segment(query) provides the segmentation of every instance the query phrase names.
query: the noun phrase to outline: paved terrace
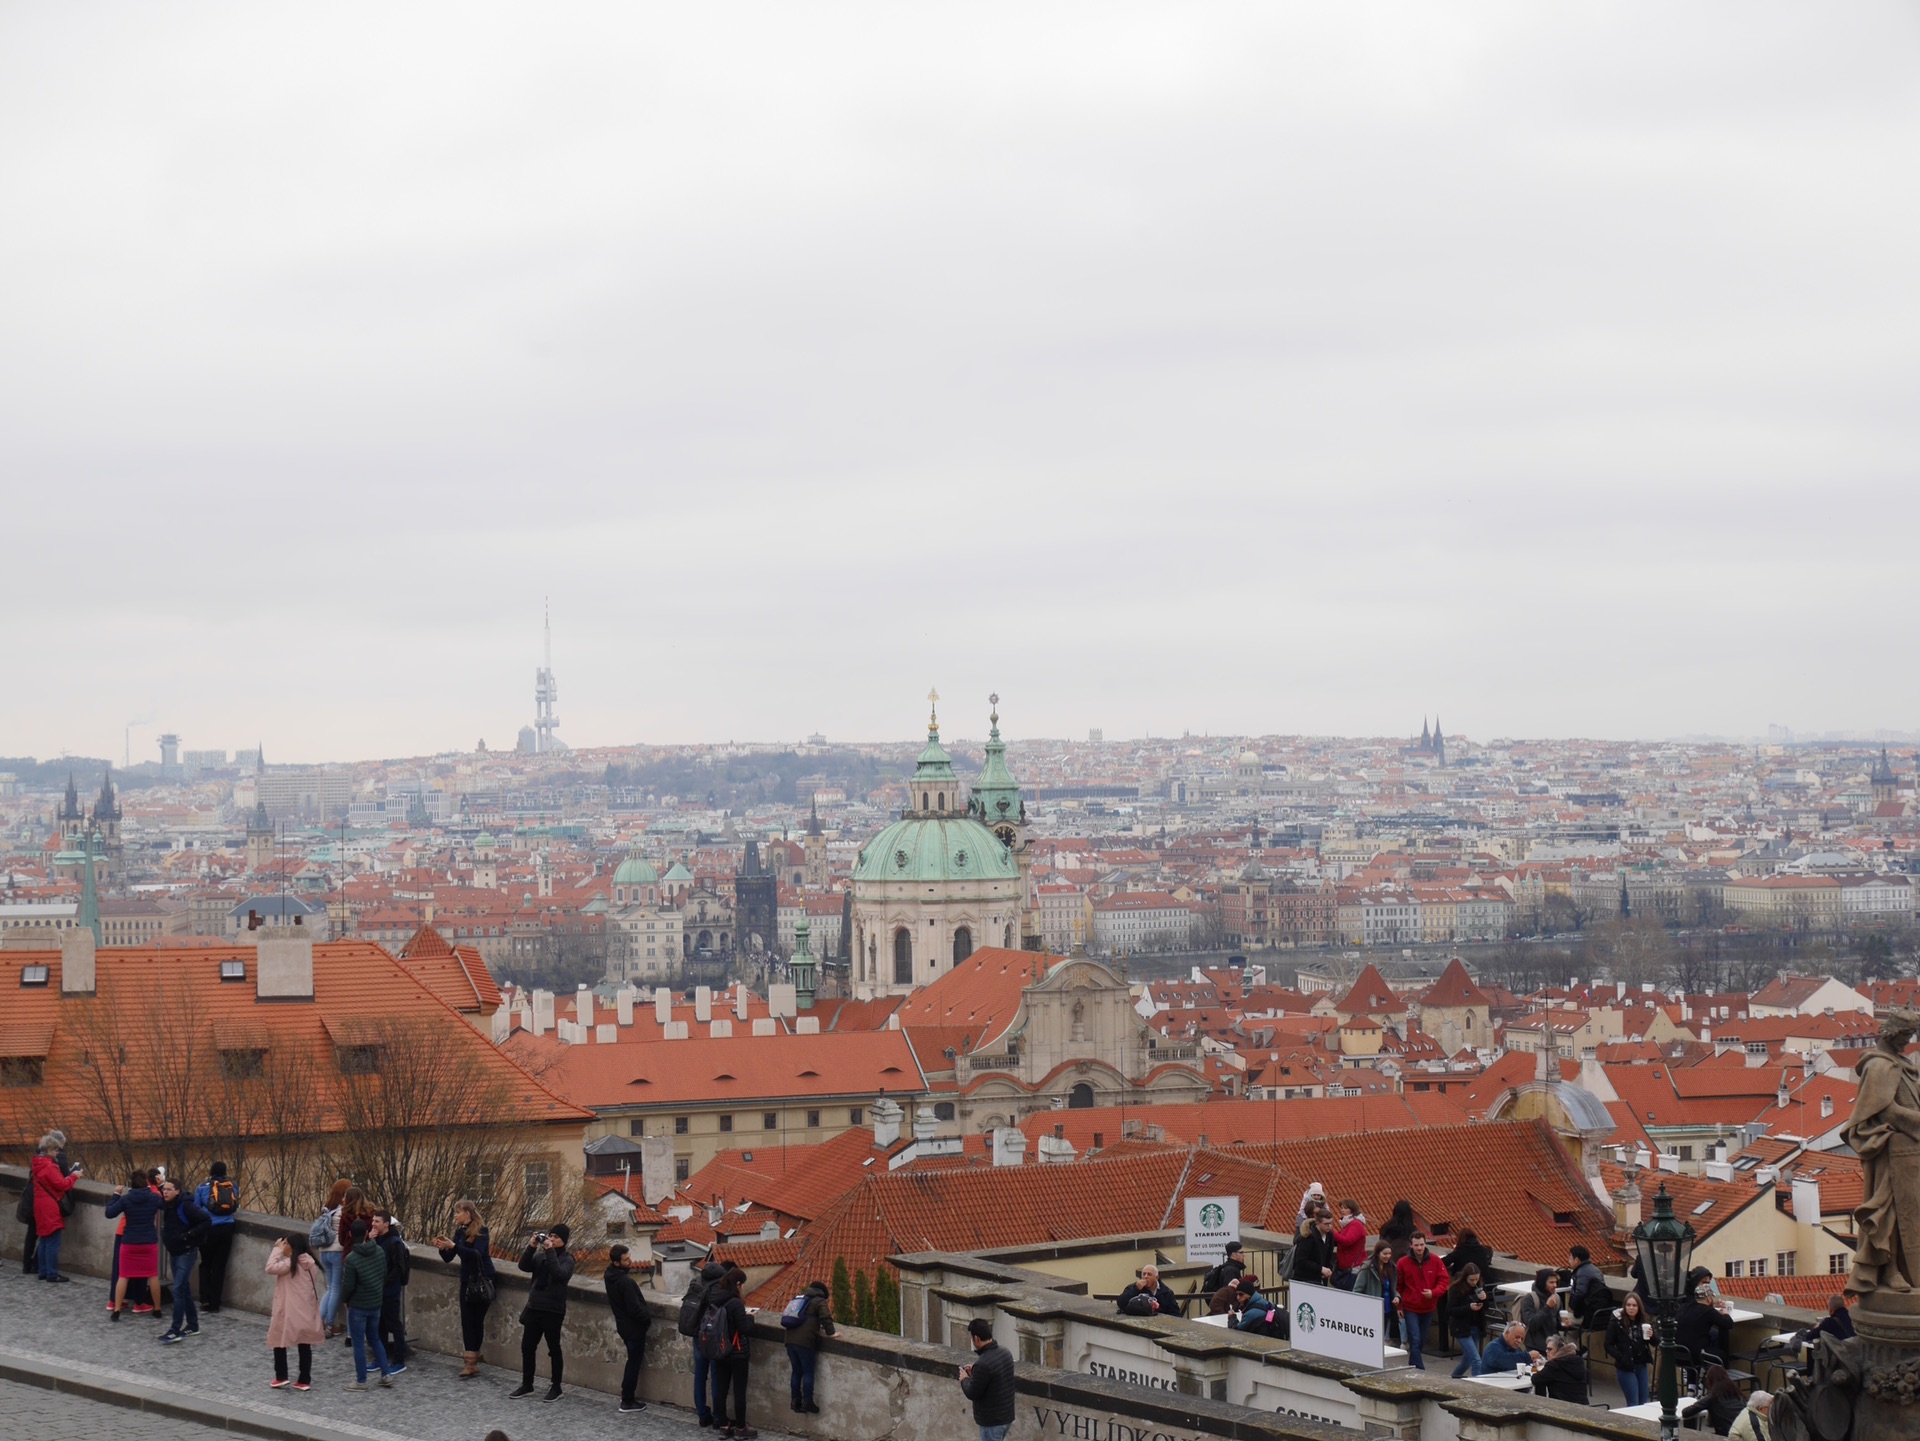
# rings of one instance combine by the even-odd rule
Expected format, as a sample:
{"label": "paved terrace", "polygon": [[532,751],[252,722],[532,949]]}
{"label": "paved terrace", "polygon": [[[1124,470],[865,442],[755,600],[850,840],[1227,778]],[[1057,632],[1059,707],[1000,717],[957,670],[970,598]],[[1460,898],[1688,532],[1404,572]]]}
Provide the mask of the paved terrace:
{"label": "paved terrace", "polygon": [[[375,1441],[478,1441],[496,1426],[518,1441],[603,1441],[690,1441],[702,1435],[690,1410],[652,1403],[644,1413],[619,1415],[615,1396],[573,1387],[557,1402],[544,1403],[545,1354],[536,1397],[509,1401],[519,1375],[487,1365],[477,1380],[458,1381],[459,1359],[421,1352],[389,1390],[345,1391],[342,1384],[353,1377],[351,1353],[339,1342],[316,1348],[312,1391],[270,1390],[272,1367],[264,1316],[230,1309],[201,1320],[201,1337],[168,1347],[156,1341],[166,1326],[145,1315],[109,1322],[105,1282],[76,1274],[71,1285],[48,1285],[21,1274],[17,1259],[0,1268],[0,1434],[82,1438],[124,1437],[139,1420],[96,1397],[106,1390],[130,1405],[165,1415],[160,1434],[183,1441],[203,1441],[217,1430],[322,1441],[355,1437]],[[78,1390],[63,1396],[24,1383],[26,1377],[54,1378]],[[785,1371],[784,1356],[754,1359]]]}

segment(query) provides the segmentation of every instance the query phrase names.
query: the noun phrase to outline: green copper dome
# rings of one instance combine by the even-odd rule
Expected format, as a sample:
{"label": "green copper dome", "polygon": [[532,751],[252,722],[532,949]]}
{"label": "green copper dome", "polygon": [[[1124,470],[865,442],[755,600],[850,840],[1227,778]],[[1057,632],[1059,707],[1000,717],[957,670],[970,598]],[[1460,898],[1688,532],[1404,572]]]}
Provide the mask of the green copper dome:
{"label": "green copper dome", "polygon": [[624,861],[615,872],[613,879],[615,886],[651,886],[659,883],[659,876],[655,868],[645,860],[636,856]]}
{"label": "green copper dome", "polygon": [[881,882],[929,882],[963,880],[1017,880],[1020,874],[1013,858],[993,833],[976,821],[959,817],[943,818],[907,818],[893,823],[866,845],[856,863],[851,877],[856,881]]}

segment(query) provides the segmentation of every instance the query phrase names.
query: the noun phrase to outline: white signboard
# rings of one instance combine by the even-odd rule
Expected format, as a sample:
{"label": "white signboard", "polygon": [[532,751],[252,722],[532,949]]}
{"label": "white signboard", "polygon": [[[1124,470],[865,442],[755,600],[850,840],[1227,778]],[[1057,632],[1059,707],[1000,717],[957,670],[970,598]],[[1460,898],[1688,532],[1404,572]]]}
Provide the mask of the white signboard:
{"label": "white signboard", "polygon": [[1240,1235],[1239,1196],[1220,1197],[1189,1197],[1185,1202],[1185,1245],[1187,1262],[1217,1263],[1225,1257],[1225,1242]]}
{"label": "white signboard", "polygon": [[1384,1366],[1385,1332],[1384,1310],[1379,1297],[1358,1295],[1338,1289],[1295,1282],[1289,1284],[1288,1295],[1291,1345],[1295,1348],[1379,1370]]}

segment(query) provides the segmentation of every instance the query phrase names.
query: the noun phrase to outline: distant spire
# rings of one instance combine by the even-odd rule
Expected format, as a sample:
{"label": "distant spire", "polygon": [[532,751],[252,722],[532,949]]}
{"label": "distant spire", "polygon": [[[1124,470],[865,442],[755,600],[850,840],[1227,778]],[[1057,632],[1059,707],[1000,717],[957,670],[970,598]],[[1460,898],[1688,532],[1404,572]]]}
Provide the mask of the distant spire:
{"label": "distant spire", "polygon": [[94,832],[89,828],[84,838],[84,859],[79,924],[93,933],[96,946],[101,942],[101,925],[99,916],[95,872]]}
{"label": "distant spire", "polygon": [[938,739],[937,705],[939,698],[937,687],[929,690],[927,697],[930,705],[929,732],[930,739]]}

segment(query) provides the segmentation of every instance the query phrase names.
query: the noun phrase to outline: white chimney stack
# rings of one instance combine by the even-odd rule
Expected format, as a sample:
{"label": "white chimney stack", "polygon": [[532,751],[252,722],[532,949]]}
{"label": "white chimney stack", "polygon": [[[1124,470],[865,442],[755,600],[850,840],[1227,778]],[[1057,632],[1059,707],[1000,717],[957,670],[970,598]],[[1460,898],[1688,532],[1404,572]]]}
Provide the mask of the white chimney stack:
{"label": "white chimney stack", "polygon": [[94,995],[96,991],[96,940],[91,927],[80,926],[60,933],[61,963],[61,992],[67,995]]}
{"label": "white chimney stack", "polygon": [[744,982],[737,982],[735,1000],[735,1020],[744,1021],[749,1018],[749,1009],[750,993]]}
{"label": "white chimney stack", "polygon": [[1023,1164],[1027,1143],[1025,1135],[1016,1127],[999,1127],[992,1132],[992,1153],[994,1166],[1017,1166]]}
{"label": "white chimney stack", "polygon": [[912,1129],[916,1143],[932,1140],[936,1134],[938,1123],[930,1107],[924,1105],[917,1109],[913,1118]]}
{"label": "white chimney stack", "polygon": [[1821,1220],[1821,1193],[1817,1179],[1795,1177],[1791,1184],[1793,1210],[1796,1220],[1803,1225],[1818,1226]]}
{"label": "white chimney stack", "polygon": [[618,1025],[630,1027],[633,1023],[636,995],[630,988],[623,988],[616,994],[616,1016]]}
{"label": "white chimney stack", "polygon": [[712,991],[710,987],[703,985],[695,989],[695,1020],[703,1025],[712,1021]]}
{"label": "white chimney stack", "polygon": [[658,987],[654,994],[654,1008],[656,1022],[663,1026],[672,1020],[672,993],[668,987]]}
{"label": "white chimney stack", "polygon": [[902,1108],[889,1097],[881,1096],[871,1108],[873,1124],[874,1143],[877,1148],[886,1148],[895,1144],[899,1139],[903,1114]]}
{"label": "white chimney stack", "polygon": [[532,994],[532,1028],[535,1035],[542,1035],[555,1028],[555,998],[552,992],[541,989],[535,989]]}
{"label": "white chimney stack", "polygon": [[591,1027],[594,1023],[594,994],[586,985],[581,984],[576,991],[576,1020],[582,1027]]}
{"label": "white chimney stack", "polygon": [[258,942],[256,960],[256,994],[259,999],[282,1000],[313,1000],[314,994],[313,943],[309,937],[292,938],[263,938]]}

